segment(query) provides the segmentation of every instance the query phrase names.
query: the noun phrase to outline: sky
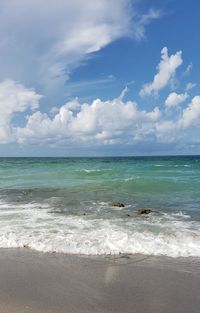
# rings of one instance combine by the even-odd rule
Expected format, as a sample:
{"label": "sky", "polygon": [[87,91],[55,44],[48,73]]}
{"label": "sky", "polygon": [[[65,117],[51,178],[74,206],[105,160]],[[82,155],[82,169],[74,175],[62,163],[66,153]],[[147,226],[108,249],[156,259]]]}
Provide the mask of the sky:
{"label": "sky", "polygon": [[200,60],[199,56],[200,44],[199,38],[200,22],[199,16],[200,2],[195,0],[75,0],[71,1],[65,0],[50,1],[42,0],[0,0],[0,156],[74,156],[167,155],[200,154]]}

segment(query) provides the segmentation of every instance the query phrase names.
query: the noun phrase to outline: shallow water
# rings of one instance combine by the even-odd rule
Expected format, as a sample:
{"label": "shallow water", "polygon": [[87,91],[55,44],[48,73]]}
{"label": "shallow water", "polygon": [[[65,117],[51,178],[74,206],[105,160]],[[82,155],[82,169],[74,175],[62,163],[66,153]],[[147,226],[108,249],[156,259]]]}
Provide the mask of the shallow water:
{"label": "shallow water", "polygon": [[[146,157],[112,158],[1,158],[0,160],[0,247],[21,247],[25,246],[42,251],[51,251],[68,253],[99,254],[139,253],[148,255],[189,256],[200,256],[200,157],[196,156],[188,157]],[[150,208],[154,211],[148,216],[138,216],[137,212],[138,208]],[[111,207],[112,201],[119,201],[125,204],[124,208]]]}

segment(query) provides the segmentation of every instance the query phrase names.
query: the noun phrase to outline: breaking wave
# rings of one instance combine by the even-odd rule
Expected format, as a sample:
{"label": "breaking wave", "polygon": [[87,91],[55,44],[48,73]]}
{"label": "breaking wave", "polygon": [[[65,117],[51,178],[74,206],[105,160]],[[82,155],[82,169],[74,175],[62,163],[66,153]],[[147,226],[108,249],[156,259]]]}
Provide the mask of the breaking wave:
{"label": "breaking wave", "polygon": [[153,213],[147,217],[141,217],[136,214],[131,217],[118,217],[114,215],[112,218],[105,218],[92,215],[84,215],[80,210],[79,214],[57,214],[50,205],[42,203],[14,204],[12,203],[0,202],[0,247],[4,248],[23,247],[28,247],[35,250],[46,252],[54,252],[74,254],[99,255],[108,254],[134,254],[138,253],[148,255],[164,255],[172,257],[190,257],[188,256],[200,257],[200,222],[191,219],[190,215],[183,212],[169,213]]}

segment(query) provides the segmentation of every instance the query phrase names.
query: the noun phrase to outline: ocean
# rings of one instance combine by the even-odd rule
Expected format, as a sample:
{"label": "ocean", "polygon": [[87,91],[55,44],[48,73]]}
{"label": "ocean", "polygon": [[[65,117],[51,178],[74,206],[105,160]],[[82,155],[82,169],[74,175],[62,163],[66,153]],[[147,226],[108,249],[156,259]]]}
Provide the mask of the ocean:
{"label": "ocean", "polygon": [[[95,255],[122,254],[166,255],[172,257],[200,257],[200,156],[169,156],[164,157],[133,157],[77,158],[0,158],[0,247],[5,248],[24,247],[45,252],[57,252],[61,253]],[[153,211],[146,216],[137,214],[139,208],[149,208]],[[123,203],[126,207],[112,207],[112,201],[118,201]]]}

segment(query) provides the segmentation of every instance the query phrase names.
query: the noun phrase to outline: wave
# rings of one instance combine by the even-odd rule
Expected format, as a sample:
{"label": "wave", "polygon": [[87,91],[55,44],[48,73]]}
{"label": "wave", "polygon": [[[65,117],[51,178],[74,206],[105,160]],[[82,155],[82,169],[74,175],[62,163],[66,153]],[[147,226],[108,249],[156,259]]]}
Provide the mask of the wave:
{"label": "wave", "polygon": [[97,169],[82,169],[78,171],[83,172],[90,173],[95,172],[100,172],[103,170]]}
{"label": "wave", "polygon": [[77,170],[75,171],[88,173],[103,172],[111,171],[114,169],[108,168],[104,168],[100,169],[96,168],[91,169],[83,168],[84,169]]}
{"label": "wave", "polygon": [[131,218],[116,218],[114,215],[112,219],[101,218],[79,215],[66,215],[56,214],[49,205],[42,203],[16,204],[0,203],[0,247],[5,248],[28,247],[39,251],[75,254],[100,255],[105,254],[134,254],[138,253],[148,255],[164,255],[174,257],[200,257],[200,223],[191,219],[189,215],[182,212],[173,213],[153,214],[147,218],[135,216]]}

